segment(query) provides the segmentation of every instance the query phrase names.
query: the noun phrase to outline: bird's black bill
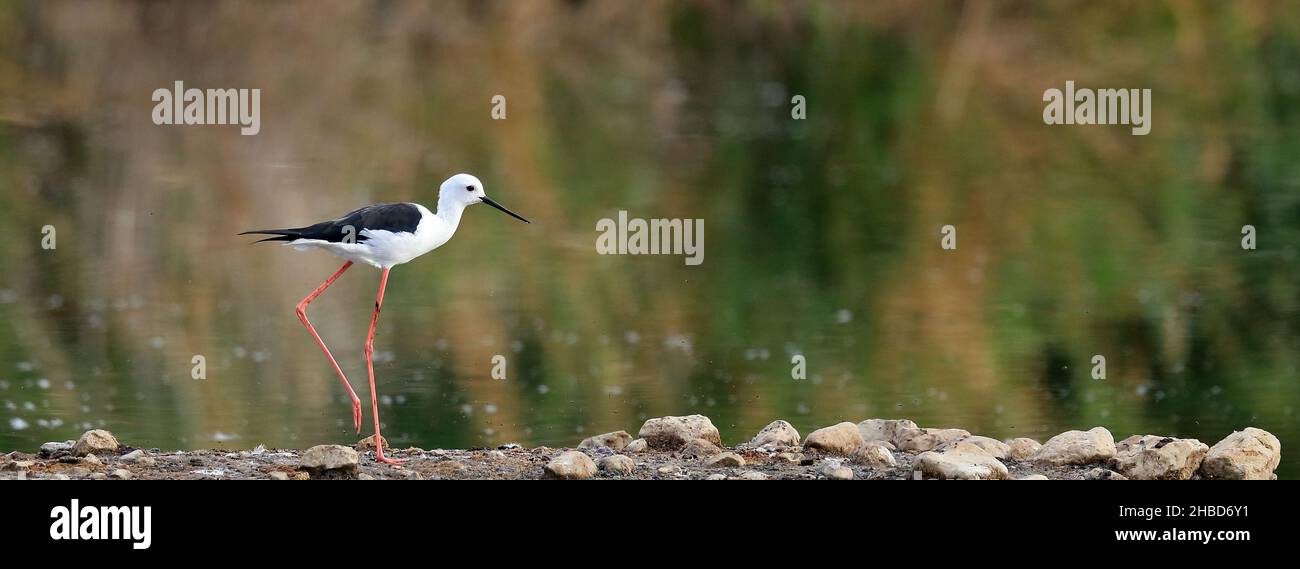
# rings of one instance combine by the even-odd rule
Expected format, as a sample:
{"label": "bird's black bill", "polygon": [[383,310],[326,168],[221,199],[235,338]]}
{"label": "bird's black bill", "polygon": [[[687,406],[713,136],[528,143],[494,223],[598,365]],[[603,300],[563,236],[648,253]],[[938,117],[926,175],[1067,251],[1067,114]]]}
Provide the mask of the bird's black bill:
{"label": "bird's black bill", "polygon": [[509,210],[508,209],[487,197],[480,198],[482,202],[503,212],[517,219],[526,223],[530,223],[528,220]]}

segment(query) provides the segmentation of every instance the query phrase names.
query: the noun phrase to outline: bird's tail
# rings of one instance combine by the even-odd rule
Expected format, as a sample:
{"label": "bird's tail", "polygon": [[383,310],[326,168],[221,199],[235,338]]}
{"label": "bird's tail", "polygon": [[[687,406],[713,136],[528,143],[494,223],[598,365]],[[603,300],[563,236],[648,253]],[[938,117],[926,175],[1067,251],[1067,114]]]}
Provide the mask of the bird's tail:
{"label": "bird's tail", "polygon": [[248,235],[252,234],[261,235],[272,235],[273,237],[264,238],[254,242],[257,243],[272,241],[282,241],[286,242],[295,240],[301,238],[302,234],[302,229],[268,229],[266,230],[256,230],[239,233],[238,235]]}

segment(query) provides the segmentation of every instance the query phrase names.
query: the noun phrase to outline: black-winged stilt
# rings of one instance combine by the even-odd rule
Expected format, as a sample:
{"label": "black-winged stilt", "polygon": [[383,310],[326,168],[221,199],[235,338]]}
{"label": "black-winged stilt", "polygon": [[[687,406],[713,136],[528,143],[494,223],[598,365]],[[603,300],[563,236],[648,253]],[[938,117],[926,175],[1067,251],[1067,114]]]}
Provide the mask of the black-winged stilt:
{"label": "black-winged stilt", "polygon": [[365,206],[334,220],[298,228],[249,231],[239,235],[255,234],[274,235],[256,242],[275,241],[284,242],[300,250],[323,249],[347,260],[334,274],[296,305],[296,312],[341,379],[352,401],[354,422],[358,435],[361,430],[361,402],[335,359],[306,316],[306,307],[357,261],[381,269],[381,279],[364,350],[369,378],[375,430],[376,461],[399,465],[402,460],[385,457],[383,452],[372,358],[375,330],[390,269],[436,249],[452,238],[466,206],[485,203],[521,221],[527,220],[486,197],[482,183],[474,176],[462,173],[453,176],[441,184],[436,214],[416,203],[390,203]]}

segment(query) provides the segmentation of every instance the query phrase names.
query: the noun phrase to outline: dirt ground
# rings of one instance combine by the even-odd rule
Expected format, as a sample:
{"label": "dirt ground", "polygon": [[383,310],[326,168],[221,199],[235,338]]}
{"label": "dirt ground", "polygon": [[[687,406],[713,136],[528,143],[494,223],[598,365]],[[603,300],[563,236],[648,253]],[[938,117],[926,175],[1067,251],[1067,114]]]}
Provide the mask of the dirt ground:
{"label": "dirt ground", "polygon": [[[147,448],[133,458],[122,458],[135,449],[123,445],[116,453],[87,460],[62,452],[50,456],[15,451],[0,457],[0,479],[174,479],[205,480],[286,479],[295,480],[318,479],[496,479],[507,480],[544,478],[544,465],[567,449],[507,447],[494,449],[428,450],[412,448],[387,451],[387,455],[408,460],[402,467],[376,463],[371,451],[362,451],[357,469],[312,471],[299,467],[302,451],[281,449],[168,451]],[[598,471],[593,479],[639,479],[678,480],[762,478],[775,479],[815,480],[827,478],[821,473],[829,457],[806,449],[798,463],[773,453],[742,449],[725,449],[743,456],[746,466],[739,468],[707,467],[705,458],[689,458],[666,452],[650,451],[626,455],[637,464],[631,475]],[[916,454],[895,451],[896,467],[870,468],[844,460],[842,466],[852,469],[855,480],[912,479],[912,464]],[[1053,479],[1082,479],[1094,466],[1056,467],[1006,460],[1006,464],[1012,479],[1038,474]],[[594,459],[618,453],[608,449],[582,449]]]}

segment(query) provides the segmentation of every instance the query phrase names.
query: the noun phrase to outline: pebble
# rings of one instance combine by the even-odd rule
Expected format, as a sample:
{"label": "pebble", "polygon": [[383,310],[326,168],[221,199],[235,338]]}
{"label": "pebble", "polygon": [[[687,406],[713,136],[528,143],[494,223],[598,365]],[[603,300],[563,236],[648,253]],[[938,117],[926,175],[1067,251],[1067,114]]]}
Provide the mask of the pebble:
{"label": "pebble", "polygon": [[980,447],[971,443],[959,442],[940,450],[923,452],[916,457],[913,467],[913,472],[920,472],[924,478],[974,480],[1009,479],[1009,473],[1005,465],[990,455]]}
{"label": "pebble", "polygon": [[636,470],[635,462],[629,457],[622,455],[612,455],[600,459],[596,464],[600,470],[615,474],[620,474],[624,475],[631,474]]}
{"label": "pebble", "polygon": [[354,448],[333,444],[331,445],[321,445],[313,446],[303,453],[299,463],[301,467],[318,472],[331,471],[356,472],[359,466],[360,460],[358,452]]}
{"label": "pebble", "polygon": [[119,468],[112,471],[110,475],[113,478],[125,480],[129,480],[133,478],[132,472],[128,470]]}
{"label": "pebble", "polygon": [[578,448],[584,449],[593,448],[609,448],[615,451],[623,451],[633,440],[632,435],[622,430],[589,437],[580,442]]}
{"label": "pebble", "polygon": [[685,444],[678,453],[684,458],[700,458],[717,455],[723,450],[709,441],[704,439],[693,439]]}
{"label": "pebble", "polygon": [[750,442],[750,446],[769,446],[773,448],[798,447],[801,441],[800,434],[791,424],[783,420],[777,420],[769,424],[759,431]]}
{"label": "pebble", "polygon": [[59,455],[72,452],[74,445],[73,441],[65,442],[48,442],[41,444],[39,452],[40,456],[46,458],[54,458]]}
{"label": "pebble", "polygon": [[897,445],[897,434],[899,430],[919,428],[915,422],[905,419],[869,419],[856,424],[864,441],[882,441]]}
{"label": "pebble", "polygon": [[900,428],[897,433],[895,443],[898,449],[909,452],[924,452],[931,451],[950,443],[954,443],[960,440],[971,436],[969,432],[961,429],[917,428]]}
{"label": "pebble", "polygon": [[657,468],[656,471],[660,476],[675,476],[681,473],[682,469],[678,466],[674,465],[665,465]]}
{"label": "pebble", "polygon": [[746,463],[743,457],[736,453],[732,452],[724,452],[709,459],[705,462],[705,466],[711,468],[737,468],[744,467]]}
{"label": "pebble", "polygon": [[94,454],[88,454],[81,459],[81,462],[92,465],[101,465],[104,463]]}
{"label": "pebble", "polygon": [[662,450],[677,450],[693,439],[703,439],[717,446],[722,446],[719,432],[708,417],[696,414],[688,416],[669,416],[650,419],[645,422],[638,433],[638,437],[644,439],[650,448]]}
{"label": "pebble", "polygon": [[91,453],[110,454],[116,453],[119,444],[116,438],[108,431],[100,429],[95,429],[84,432],[73,446],[73,452],[78,456],[84,456]]}
{"label": "pebble", "polygon": [[829,480],[851,480],[855,477],[852,469],[844,466],[840,460],[824,460],[821,474]]}
{"label": "pebble", "polygon": [[740,474],[738,478],[744,480],[768,480],[769,478],[767,474],[761,472],[755,471],[747,471]]}
{"label": "pebble", "polygon": [[1084,479],[1089,480],[1128,480],[1125,476],[1111,470],[1103,468],[1095,468],[1084,474]]}
{"label": "pebble", "polygon": [[874,468],[887,468],[897,466],[897,462],[893,454],[886,446],[888,443],[884,441],[868,441],[854,452],[851,458],[854,463]]}
{"label": "pebble", "polygon": [[544,477],[552,479],[577,480],[590,478],[595,475],[597,468],[596,464],[584,453],[577,451],[566,451],[557,456],[544,466]]}
{"label": "pebble", "polygon": [[1053,437],[1046,442],[1033,457],[1033,461],[1060,466],[1069,465],[1080,465],[1105,462],[1114,457],[1116,449],[1113,437],[1109,431],[1102,427],[1096,427],[1088,431],[1071,430]]}
{"label": "pebble", "polygon": [[800,464],[805,460],[805,456],[801,453],[797,452],[783,452],[775,455],[776,460],[792,464]]}
{"label": "pebble", "polygon": [[643,439],[638,438],[630,442],[624,450],[626,453],[642,453],[648,451],[648,443]]}
{"label": "pebble", "polygon": [[1042,445],[1034,439],[1021,437],[1022,438],[1015,438],[1005,441],[1008,446],[1007,458],[1017,461],[1024,461],[1031,460],[1036,453],[1040,450]]}
{"label": "pebble", "polygon": [[290,480],[289,474],[283,471],[272,471],[269,476],[271,480]]}
{"label": "pebble", "polygon": [[[376,451],[375,442],[375,435],[371,435],[357,442],[354,446],[355,449],[359,451]],[[384,450],[390,450],[389,444],[385,437],[381,436],[379,440],[382,445]]]}
{"label": "pebble", "polygon": [[136,463],[141,459],[145,457],[144,450],[136,449],[120,457],[120,461],[128,463]]}
{"label": "pebble", "polygon": [[1010,453],[1010,446],[1006,443],[984,436],[973,435],[959,440],[959,441],[976,445],[982,449],[991,456],[1000,460],[1006,459]]}
{"label": "pebble", "polygon": [[1241,431],[1235,431],[1210,448],[1199,469],[1201,477],[1207,479],[1267,480],[1277,478],[1274,473],[1280,461],[1281,445],[1277,437],[1267,431],[1253,427],[1249,427]]}
{"label": "pebble", "polygon": [[865,443],[856,424],[849,422],[844,422],[817,430],[809,434],[804,444],[804,448],[817,449],[830,454],[845,456],[850,456],[854,451]]}
{"label": "pebble", "polygon": [[1134,435],[1116,444],[1116,453],[1109,466],[1129,479],[1144,480],[1187,480],[1198,470],[1210,447],[1195,439],[1180,439],[1150,435]]}

